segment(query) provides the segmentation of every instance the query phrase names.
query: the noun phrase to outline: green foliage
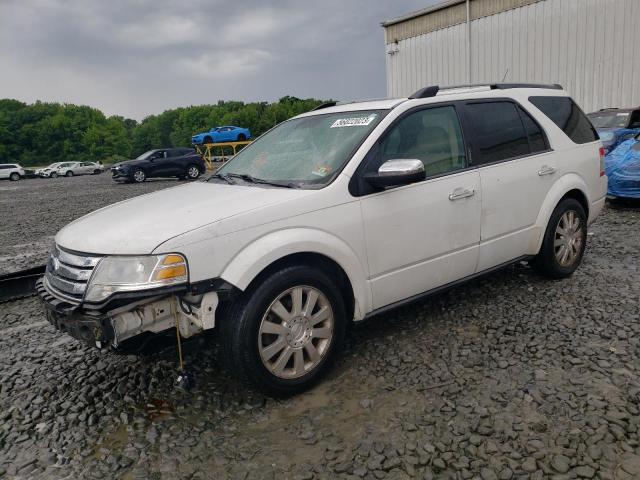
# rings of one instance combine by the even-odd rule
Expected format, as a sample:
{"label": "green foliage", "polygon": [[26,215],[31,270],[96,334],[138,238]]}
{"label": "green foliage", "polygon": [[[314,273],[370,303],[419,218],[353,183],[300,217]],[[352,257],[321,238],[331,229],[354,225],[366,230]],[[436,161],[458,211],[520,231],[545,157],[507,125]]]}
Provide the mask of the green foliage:
{"label": "green foliage", "polygon": [[0,99],[0,163],[17,162],[24,166],[43,165],[61,161],[83,160],[100,161],[111,163],[135,157],[149,149],[166,147],[189,146],[192,135],[220,125],[233,125],[249,128],[253,136],[257,137],[280,122],[314,108],[324,102],[313,99],[303,99],[287,96],[274,103],[261,102],[249,103],[234,101],[221,101],[214,105],[192,106],[168,110],[158,115],[150,115],[140,122],[118,116],[105,117],[101,111],[90,107],[65,104],[36,102],[30,105],[11,99]]}

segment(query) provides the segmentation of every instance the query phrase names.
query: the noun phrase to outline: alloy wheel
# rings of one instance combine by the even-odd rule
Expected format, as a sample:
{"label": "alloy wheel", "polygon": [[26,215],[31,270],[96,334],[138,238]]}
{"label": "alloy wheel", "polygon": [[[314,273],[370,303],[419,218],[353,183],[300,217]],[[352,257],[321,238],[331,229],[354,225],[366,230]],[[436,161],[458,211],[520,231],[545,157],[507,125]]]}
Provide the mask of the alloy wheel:
{"label": "alloy wheel", "polygon": [[328,352],[334,335],[334,312],[328,299],[320,290],[309,286],[296,286],[280,293],[267,309],[261,321],[258,336],[259,353],[263,364],[271,374],[283,379],[293,379],[308,374],[320,364]]}
{"label": "alloy wheel", "polygon": [[563,267],[568,267],[574,264],[579,257],[581,252],[584,237],[583,226],[580,216],[573,210],[568,210],[561,216],[556,228],[554,242],[554,249],[555,257],[559,265]]}
{"label": "alloy wheel", "polygon": [[144,172],[142,170],[138,170],[134,172],[133,177],[135,181],[139,183],[144,181],[146,177]]}
{"label": "alloy wheel", "polygon": [[198,177],[200,173],[197,167],[195,166],[191,166],[190,168],[189,166],[187,173],[190,178],[194,179]]}

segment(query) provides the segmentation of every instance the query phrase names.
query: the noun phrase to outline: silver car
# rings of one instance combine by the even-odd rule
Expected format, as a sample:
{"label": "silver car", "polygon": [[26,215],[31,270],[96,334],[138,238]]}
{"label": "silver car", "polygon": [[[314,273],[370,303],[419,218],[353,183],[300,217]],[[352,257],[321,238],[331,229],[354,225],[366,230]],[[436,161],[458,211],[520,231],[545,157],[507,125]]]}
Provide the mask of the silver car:
{"label": "silver car", "polygon": [[58,176],[62,176],[71,177],[75,175],[100,174],[104,171],[104,166],[96,162],[64,162],[58,166],[56,171]]}

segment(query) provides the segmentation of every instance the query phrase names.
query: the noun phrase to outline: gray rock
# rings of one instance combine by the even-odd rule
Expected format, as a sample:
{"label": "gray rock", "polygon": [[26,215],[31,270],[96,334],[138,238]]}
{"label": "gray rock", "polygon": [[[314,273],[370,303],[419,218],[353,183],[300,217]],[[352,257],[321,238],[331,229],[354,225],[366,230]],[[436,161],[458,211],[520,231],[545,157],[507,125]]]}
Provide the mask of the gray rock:
{"label": "gray rock", "polygon": [[532,457],[529,457],[525,459],[525,460],[522,464],[522,468],[525,472],[529,473],[533,473],[534,472],[538,469],[536,459]]}
{"label": "gray rock", "polygon": [[570,468],[570,463],[571,463],[569,458],[563,455],[555,455],[551,461],[551,467],[556,471],[563,474],[568,472]]}

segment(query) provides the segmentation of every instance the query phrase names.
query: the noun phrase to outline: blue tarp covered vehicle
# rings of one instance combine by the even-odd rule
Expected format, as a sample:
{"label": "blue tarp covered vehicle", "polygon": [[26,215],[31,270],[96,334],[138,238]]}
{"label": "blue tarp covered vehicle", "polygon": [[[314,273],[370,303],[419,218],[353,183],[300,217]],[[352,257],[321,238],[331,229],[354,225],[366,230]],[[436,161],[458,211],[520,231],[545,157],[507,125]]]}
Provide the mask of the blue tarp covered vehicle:
{"label": "blue tarp covered vehicle", "polygon": [[640,108],[610,108],[587,114],[590,120],[597,131],[607,154],[614,150],[619,144],[640,134]]}
{"label": "blue tarp covered vehicle", "polygon": [[623,142],[605,157],[605,170],[608,177],[608,194],[611,196],[629,198],[640,198],[640,135]]}

